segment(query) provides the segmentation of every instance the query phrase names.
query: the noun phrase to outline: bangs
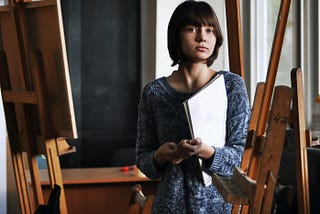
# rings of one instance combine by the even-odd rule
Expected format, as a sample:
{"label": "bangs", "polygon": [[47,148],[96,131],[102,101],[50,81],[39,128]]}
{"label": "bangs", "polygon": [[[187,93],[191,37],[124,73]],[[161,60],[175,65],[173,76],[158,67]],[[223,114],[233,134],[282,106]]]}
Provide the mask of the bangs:
{"label": "bangs", "polygon": [[184,21],[183,25],[185,26],[189,25],[200,26],[211,26],[215,27],[216,20],[214,19],[215,15],[213,11],[208,9],[208,8],[198,4],[199,5],[194,4],[192,8],[188,8],[188,9],[185,13]]}

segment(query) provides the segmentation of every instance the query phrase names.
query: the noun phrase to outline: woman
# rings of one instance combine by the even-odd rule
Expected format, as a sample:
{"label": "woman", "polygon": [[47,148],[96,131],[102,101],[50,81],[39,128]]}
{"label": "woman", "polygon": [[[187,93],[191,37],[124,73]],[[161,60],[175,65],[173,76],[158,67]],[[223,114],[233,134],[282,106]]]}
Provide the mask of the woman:
{"label": "woman", "polygon": [[[209,68],[218,56],[218,52],[223,42],[223,38],[218,20],[214,11],[208,3],[196,1],[185,1],[176,8],[170,20],[168,28],[168,49],[173,62],[172,66],[178,64],[178,70],[172,72],[170,76],[157,79],[146,85],[143,90],[139,104],[136,147],[138,168],[148,177],[152,179],[161,179],[159,184],[152,210],[153,213],[231,213],[231,204],[226,203],[212,184],[206,185],[203,176],[203,167],[207,171],[221,175],[230,176],[235,166],[239,166],[244,148],[250,114],[250,107],[244,82],[240,76],[227,71],[214,71]],[[199,139],[191,139],[186,116],[182,103],[205,85],[217,74],[223,74],[228,102],[227,106],[226,137],[223,148],[211,146],[209,142],[203,142]],[[202,167],[198,162],[202,159]]]}

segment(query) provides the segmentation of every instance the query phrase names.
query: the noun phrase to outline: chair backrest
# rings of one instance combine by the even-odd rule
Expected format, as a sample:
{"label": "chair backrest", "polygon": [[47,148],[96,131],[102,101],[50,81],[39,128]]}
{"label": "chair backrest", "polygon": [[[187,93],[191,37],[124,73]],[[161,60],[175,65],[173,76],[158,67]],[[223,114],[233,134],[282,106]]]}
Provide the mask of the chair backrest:
{"label": "chair backrest", "polygon": [[48,202],[46,205],[39,205],[34,214],[60,214],[60,200],[61,188],[59,185],[55,184],[54,183],[54,188],[52,189],[49,197]]}
{"label": "chair backrest", "polygon": [[132,187],[129,203],[129,207],[128,214],[151,214],[152,202],[153,204],[154,199],[154,195],[145,196],[142,191],[142,187],[140,184],[136,184]]}

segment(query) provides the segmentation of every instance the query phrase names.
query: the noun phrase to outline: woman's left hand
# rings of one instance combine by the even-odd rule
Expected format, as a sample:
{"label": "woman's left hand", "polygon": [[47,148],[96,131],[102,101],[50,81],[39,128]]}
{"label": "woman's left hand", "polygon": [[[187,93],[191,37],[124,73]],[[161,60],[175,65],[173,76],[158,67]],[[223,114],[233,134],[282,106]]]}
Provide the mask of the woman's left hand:
{"label": "woman's left hand", "polygon": [[188,158],[193,155],[195,155],[204,160],[211,159],[214,154],[214,148],[204,144],[200,138],[195,138],[197,139],[191,139],[187,140],[185,139],[181,140],[179,144],[177,146],[177,153],[184,159]]}

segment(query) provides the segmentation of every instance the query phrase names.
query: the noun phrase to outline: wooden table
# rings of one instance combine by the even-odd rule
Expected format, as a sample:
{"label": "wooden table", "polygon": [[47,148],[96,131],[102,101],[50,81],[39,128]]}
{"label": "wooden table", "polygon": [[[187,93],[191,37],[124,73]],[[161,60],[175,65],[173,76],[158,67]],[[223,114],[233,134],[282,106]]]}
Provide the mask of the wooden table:
{"label": "wooden table", "polygon": [[[158,184],[158,181],[148,179],[137,169],[130,170],[126,172],[122,171],[120,167],[113,167],[111,168],[88,168],[66,169],[62,169],[62,174],[67,205],[68,213],[71,214],[82,214],[93,213],[97,214],[102,213],[110,213],[121,214],[127,212],[131,189],[134,184],[141,184],[145,195],[155,194],[155,190]],[[50,186],[47,170],[40,170],[40,177],[45,201],[47,202],[50,192]]]}

